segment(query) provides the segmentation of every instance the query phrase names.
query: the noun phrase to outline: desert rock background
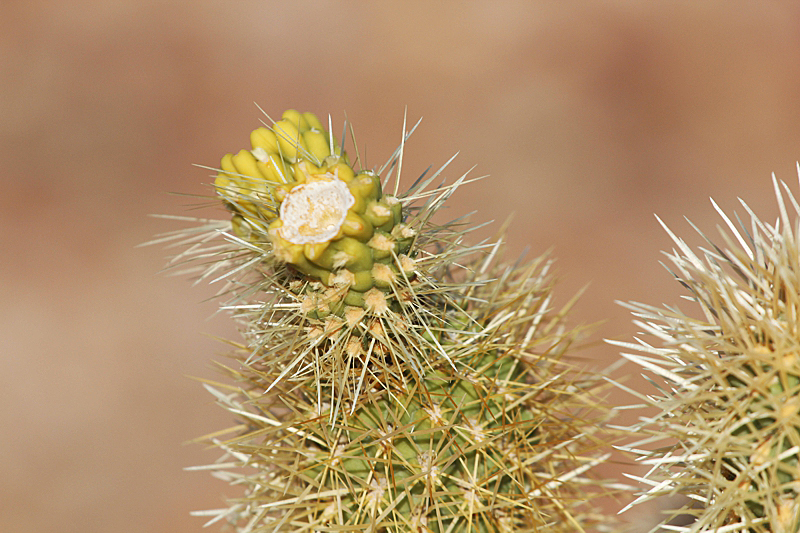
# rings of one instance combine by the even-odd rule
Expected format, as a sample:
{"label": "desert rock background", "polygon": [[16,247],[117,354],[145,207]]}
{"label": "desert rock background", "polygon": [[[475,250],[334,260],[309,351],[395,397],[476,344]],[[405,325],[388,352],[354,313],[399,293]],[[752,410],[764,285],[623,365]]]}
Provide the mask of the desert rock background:
{"label": "desert rock background", "polygon": [[[223,216],[222,210],[195,211],[196,198],[169,194],[208,195],[210,172],[191,164],[216,166],[222,154],[242,148],[262,117],[254,102],[274,116],[291,107],[352,122],[369,166],[381,164],[399,142],[404,112],[423,123],[407,144],[404,172],[408,178],[461,152],[446,174],[453,180],[475,165],[474,175],[492,175],[463,189],[451,200],[448,219],[474,211],[473,221],[495,220],[494,229],[513,212],[507,256],[512,260],[527,247],[531,258],[553,247],[560,279],[557,292],[562,302],[590,282],[572,317],[573,323],[603,322],[582,356],[605,366],[618,356],[601,338],[629,339],[636,330],[627,311],[613,301],[637,300],[654,304],[679,303],[680,288],[659,263],[671,243],[653,213],[693,244],[701,243],[684,216],[712,235],[720,221],[707,198],[744,215],[738,196],[769,221],[778,215],[769,174],[774,172],[798,193],[796,162],[800,157],[800,3],[789,1],[422,2],[331,2],[96,0],[55,2],[6,0],[0,8],[0,244],[4,253],[0,265],[0,532],[199,532],[204,521],[188,512],[218,507],[237,492],[202,472],[185,472],[182,468],[215,460],[217,453],[185,441],[227,426],[230,420],[191,376],[216,378],[213,363],[226,349],[211,336],[236,337],[233,326],[208,300],[215,288],[160,274],[167,251],[135,246],[178,225],[147,214]],[[641,531],[657,509],[641,507],[622,515]],[[612,465],[606,475],[633,469]]]}

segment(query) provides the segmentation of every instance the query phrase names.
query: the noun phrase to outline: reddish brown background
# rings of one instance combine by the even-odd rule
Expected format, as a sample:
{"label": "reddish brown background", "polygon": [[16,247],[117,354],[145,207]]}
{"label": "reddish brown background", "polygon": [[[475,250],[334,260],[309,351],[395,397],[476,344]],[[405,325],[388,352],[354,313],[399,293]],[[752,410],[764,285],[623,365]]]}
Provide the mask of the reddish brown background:
{"label": "reddish brown background", "polygon": [[[238,494],[206,474],[184,472],[181,468],[214,460],[217,454],[181,442],[225,426],[230,420],[190,376],[215,377],[210,363],[225,349],[202,334],[235,335],[225,316],[212,317],[211,289],[159,274],[165,251],[134,246],[175,225],[145,217],[149,213],[189,214],[188,200],[166,192],[208,193],[208,173],[190,164],[216,165],[222,153],[243,147],[261,115],[252,102],[277,115],[288,106],[332,116],[340,126],[346,110],[372,166],[384,161],[399,140],[405,106],[411,118],[426,117],[407,147],[407,177],[461,152],[448,175],[455,177],[473,165],[493,177],[465,188],[450,204],[453,217],[476,209],[475,222],[517,214],[509,236],[512,255],[529,246],[535,255],[554,245],[562,280],[562,301],[587,282],[592,284],[573,317],[576,323],[606,319],[596,337],[629,338],[634,331],[627,312],[613,301],[677,302],[678,287],[658,263],[670,243],[652,213],[696,243],[684,214],[710,233],[718,222],[707,197],[732,210],[739,195],[770,220],[776,213],[769,175],[774,171],[797,190],[795,161],[800,158],[800,13],[795,1],[428,2],[327,2],[100,0],[50,2],[5,0],[0,17],[0,203],[0,338],[2,342],[0,389],[0,532],[199,532],[203,520],[188,516],[189,510],[219,507],[221,496]],[[607,361],[617,358],[614,348],[600,345],[585,354]],[[640,525],[649,521],[644,509],[625,515]]]}

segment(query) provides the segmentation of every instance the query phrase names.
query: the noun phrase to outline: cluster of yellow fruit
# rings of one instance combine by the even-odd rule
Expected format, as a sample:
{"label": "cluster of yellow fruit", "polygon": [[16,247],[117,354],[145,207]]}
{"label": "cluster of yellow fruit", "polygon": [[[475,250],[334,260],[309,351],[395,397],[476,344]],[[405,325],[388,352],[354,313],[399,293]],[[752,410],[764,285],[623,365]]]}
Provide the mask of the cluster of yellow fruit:
{"label": "cluster of yellow fruit", "polygon": [[315,114],[288,109],[271,128],[261,127],[250,133],[252,149],[224,155],[214,185],[233,215],[233,230],[237,236],[257,246],[269,243],[274,257],[322,283],[328,291],[315,291],[307,303],[309,310],[321,315],[333,312],[339,314],[345,304],[379,311],[387,305],[385,296],[400,279],[414,277],[414,262],[407,254],[416,233],[404,223],[401,202],[394,196],[383,194],[379,177],[370,170],[354,171],[347,156],[331,133],[325,130]]}

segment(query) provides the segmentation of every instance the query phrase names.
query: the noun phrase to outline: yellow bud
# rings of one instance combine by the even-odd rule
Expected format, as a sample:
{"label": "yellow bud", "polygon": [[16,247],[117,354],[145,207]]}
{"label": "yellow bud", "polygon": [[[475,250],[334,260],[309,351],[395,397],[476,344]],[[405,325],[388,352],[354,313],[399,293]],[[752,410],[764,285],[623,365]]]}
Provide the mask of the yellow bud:
{"label": "yellow bud", "polygon": [[260,127],[252,132],[250,137],[252,149],[262,148],[264,150],[269,154],[278,154],[279,150],[277,137],[274,132],[265,127]]}
{"label": "yellow bud", "polygon": [[346,183],[350,182],[355,178],[355,173],[351,167],[342,161],[338,161],[332,165],[328,165],[328,172],[334,174],[337,178]]}
{"label": "yellow bud", "polygon": [[231,187],[232,183],[229,175],[224,173],[220,173],[215,177],[214,185],[220,194],[225,195],[229,192],[225,190]]}
{"label": "yellow bud", "polygon": [[292,122],[286,119],[284,119],[275,123],[273,130],[278,140],[279,152],[284,159],[291,163],[297,162],[298,157],[298,148],[302,148],[302,139],[298,127]]}
{"label": "yellow bud", "polygon": [[306,160],[301,160],[291,166],[294,175],[298,182],[306,182],[308,177],[327,174],[327,170],[316,165]]}
{"label": "yellow bud", "polygon": [[315,114],[309,112],[305,112],[301,114],[306,120],[310,128],[320,130],[324,130],[324,128],[320,121]]}
{"label": "yellow bud", "polygon": [[251,152],[243,149],[239,151],[236,155],[232,156],[231,160],[236,171],[239,174],[255,178],[261,176],[260,172],[257,165],[257,161]]}
{"label": "yellow bud", "polygon": [[[258,161],[257,165],[261,174],[263,175],[265,179],[273,183],[283,184],[292,181],[290,177],[286,177],[288,172],[286,168],[283,164],[282,159],[276,157],[274,158],[270,158],[265,162]],[[276,163],[275,159],[279,159],[280,163]]]}
{"label": "yellow bud", "polygon": [[303,246],[291,243],[279,237],[275,239],[274,235],[270,234],[270,237],[272,237],[273,249],[276,258],[281,261],[295,265],[301,265],[305,260]]}
{"label": "yellow bud", "polygon": [[298,111],[294,109],[287,109],[282,115],[282,119],[287,120],[291,122],[297,127],[300,132],[310,129],[310,126],[303,114]]}
{"label": "yellow bud", "polygon": [[244,218],[239,215],[233,215],[231,222],[234,234],[241,238],[245,239],[249,239],[250,235],[250,229],[246,222]]}
{"label": "yellow bud", "polygon": [[287,185],[283,185],[275,188],[273,193],[277,202],[283,202],[290,192],[292,187]]}
{"label": "yellow bud", "polygon": [[358,240],[351,237],[344,237],[340,239],[333,241],[329,247],[314,262],[324,268],[331,270],[341,268],[346,268],[354,272],[361,271],[369,271],[373,265],[372,254],[367,246]]}
{"label": "yellow bud", "polygon": [[330,155],[330,148],[325,134],[318,130],[309,130],[302,133],[304,143],[309,154],[315,163],[320,164]]}
{"label": "yellow bud", "polygon": [[224,172],[235,174],[238,173],[233,163],[233,154],[228,153],[223,156],[220,167]]}

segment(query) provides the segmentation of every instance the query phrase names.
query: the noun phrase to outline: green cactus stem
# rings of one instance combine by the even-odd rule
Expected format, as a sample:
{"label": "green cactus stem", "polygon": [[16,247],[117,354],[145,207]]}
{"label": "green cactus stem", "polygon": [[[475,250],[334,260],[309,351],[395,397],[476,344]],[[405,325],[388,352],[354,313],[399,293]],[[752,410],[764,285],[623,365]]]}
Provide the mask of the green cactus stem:
{"label": "green cactus stem", "polygon": [[722,245],[710,244],[698,255],[670,231],[678,249],[669,256],[675,266],[675,278],[690,291],[690,298],[702,309],[702,317],[693,317],[675,309],[660,309],[640,304],[629,304],[644,331],[660,340],[655,346],[644,341],[617,344],[638,352],[624,356],[645,368],[660,385],[657,395],[641,396],[646,406],[658,408],[659,414],[645,418],[631,430],[648,435],[644,440],[628,447],[652,468],[642,481],[650,487],[636,502],[676,493],[687,495],[695,503],[672,513],[694,516],[692,524],[683,527],[660,525],[654,530],[698,532],[724,531],[761,533],[796,532],[800,530],[800,274],[798,239],[798,205],[787,186],[773,179],[781,216],[774,226],[764,223],[745,205],[751,217],[750,227],[738,227],[715,205],[731,233],[722,232]]}
{"label": "green cactus stem", "polygon": [[244,493],[223,510],[207,513],[242,532],[269,531],[315,532],[320,531],[475,533],[585,530],[605,521],[594,502],[608,490],[590,471],[603,460],[601,426],[610,414],[601,407],[605,384],[600,375],[574,367],[566,353],[583,329],[569,329],[564,321],[572,301],[561,309],[552,309],[551,261],[544,256],[527,265],[508,267],[496,263],[501,244],[462,245],[469,228],[463,221],[436,225],[429,220],[451,194],[469,180],[465,176],[438,188],[429,188],[445,168],[420,178],[405,194],[385,195],[386,182],[400,166],[404,143],[380,170],[354,169],[340,146],[312,114],[288,110],[272,128],[260,128],[251,134],[253,149],[224,157],[214,185],[232,219],[169,235],[187,247],[174,261],[213,260],[196,266],[201,278],[227,279],[225,308],[240,322],[244,340],[225,369],[231,385],[206,382],[206,387],[239,421],[233,428],[207,437],[225,453],[213,470]]}

